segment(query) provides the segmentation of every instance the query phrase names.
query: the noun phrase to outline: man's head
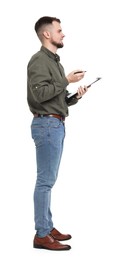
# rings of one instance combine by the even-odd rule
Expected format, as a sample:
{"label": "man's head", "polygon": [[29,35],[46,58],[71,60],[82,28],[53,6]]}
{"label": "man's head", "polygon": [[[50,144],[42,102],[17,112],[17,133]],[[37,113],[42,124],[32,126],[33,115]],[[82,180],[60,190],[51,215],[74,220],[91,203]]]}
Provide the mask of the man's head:
{"label": "man's head", "polygon": [[42,44],[47,43],[47,44],[51,44],[57,48],[61,48],[63,47],[63,43],[62,41],[64,37],[64,33],[63,35],[62,30],[60,24],[60,19],[59,19],[55,17],[43,16],[45,17],[41,17],[35,24],[35,30]]}

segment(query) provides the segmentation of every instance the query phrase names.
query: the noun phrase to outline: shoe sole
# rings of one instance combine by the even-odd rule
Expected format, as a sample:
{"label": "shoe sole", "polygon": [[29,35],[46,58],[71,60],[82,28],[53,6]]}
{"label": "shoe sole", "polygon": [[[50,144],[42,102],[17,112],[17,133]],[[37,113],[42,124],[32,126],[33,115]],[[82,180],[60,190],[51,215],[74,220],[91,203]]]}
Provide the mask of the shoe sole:
{"label": "shoe sole", "polygon": [[53,236],[52,236],[55,240],[62,241],[70,240],[72,237],[65,239],[59,239]]}
{"label": "shoe sole", "polygon": [[64,251],[72,249],[71,248],[70,246],[66,248],[57,249],[53,249],[47,248],[43,246],[35,245],[34,243],[33,248],[39,249],[43,249],[55,251]]}

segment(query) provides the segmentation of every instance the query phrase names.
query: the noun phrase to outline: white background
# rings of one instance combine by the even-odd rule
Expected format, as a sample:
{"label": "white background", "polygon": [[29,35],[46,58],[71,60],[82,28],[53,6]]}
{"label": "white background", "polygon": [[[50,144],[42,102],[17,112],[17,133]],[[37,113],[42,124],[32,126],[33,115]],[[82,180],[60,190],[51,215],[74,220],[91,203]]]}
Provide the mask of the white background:
{"label": "white background", "polygon": [[[29,0],[21,1],[5,1],[1,1],[0,12],[0,93],[0,121],[1,125],[0,144],[1,155],[0,172],[0,248],[2,260],[11,259],[52,259],[63,259],[94,260],[116,260],[116,169],[115,156],[116,152],[115,99],[116,78],[115,74],[116,62],[116,51],[115,28],[116,18],[114,5],[116,1],[89,0],[53,1],[55,0],[43,1]],[[68,242],[72,247],[71,251],[63,252],[55,252],[44,250],[39,250],[33,249],[32,244],[33,238],[35,233],[34,229],[33,212],[33,193],[36,176],[35,147],[31,138],[30,127],[32,116],[28,108],[26,98],[26,70],[27,64],[31,56],[40,49],[40,43],[34,31],[34,23],[43,15],[55,16],[61,19],[61,24],[63,31],[66,36],[64,40],[64,48],[58,51],[63,65],[67,74],[75,69],[83,69],[87,70],[84,82],[70,85],[70,89],[75,89],[81,84],[85,84],[89,78],[102,77],[102,80],[92,86],[84,97],[80,100],[78,104],[70,108],[69,112],[70,114],[66,121],[66,135],[63,155],[58,179],[52,194],[52,209],[55,226],[62,232],[67,233],[71,233],[73,238]]]}

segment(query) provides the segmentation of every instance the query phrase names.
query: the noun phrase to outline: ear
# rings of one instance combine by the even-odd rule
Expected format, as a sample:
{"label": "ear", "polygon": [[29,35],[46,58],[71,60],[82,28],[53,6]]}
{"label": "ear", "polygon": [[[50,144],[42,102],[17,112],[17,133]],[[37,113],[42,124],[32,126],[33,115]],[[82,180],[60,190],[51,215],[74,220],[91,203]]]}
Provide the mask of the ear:
{"label": "ear", "polygon": [[46,39],[49,39],[50,37],[50,32],[48,31],[44,31],[43,34]]}

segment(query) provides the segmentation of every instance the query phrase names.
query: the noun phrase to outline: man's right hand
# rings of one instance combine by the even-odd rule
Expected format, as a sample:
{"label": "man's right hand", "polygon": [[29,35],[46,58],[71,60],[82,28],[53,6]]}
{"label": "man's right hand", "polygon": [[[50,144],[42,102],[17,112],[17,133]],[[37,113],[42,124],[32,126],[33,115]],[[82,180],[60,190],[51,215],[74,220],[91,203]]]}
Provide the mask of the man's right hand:
{"label": "man's right hand", "polygon": [[[66,76],[67,79],[69,83],[74,83],[79,81],[84,77],[85,73],[84,71],[82,72],[82,70],[75,70],[73,71]],[[81,71],[81,72],[76,73],[77,71]]]}

